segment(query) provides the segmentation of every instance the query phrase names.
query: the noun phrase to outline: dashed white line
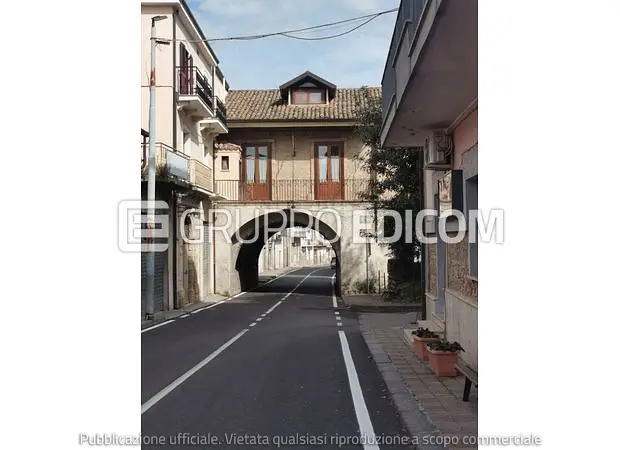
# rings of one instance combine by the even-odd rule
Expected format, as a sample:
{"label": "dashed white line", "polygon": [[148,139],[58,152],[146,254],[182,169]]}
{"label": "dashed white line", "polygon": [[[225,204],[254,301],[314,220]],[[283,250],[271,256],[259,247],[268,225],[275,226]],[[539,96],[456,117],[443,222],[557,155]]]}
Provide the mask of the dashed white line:
{"label": "dashed white line", "polygon": [[280,300],[265,312],[266,315],[269,314],[283,302],[284,301]]}
{"label": "dashed white line", "polygon": [[160,391],[143,404],[141,408],[141,414],[143,414],[194,374],[199,370],[210,362],[247,332],[250,329],[246,328],[240,332],[225,343],[193,367]]}
{"label": "dashed white line", "polygon": [[337,308],[338,306],[336,297],[335,292],[335,283],[336,275],[333,275],[332,278],[332,303],[334,308]]}
{"label": "dashed white line", "polygon": [[256,322],[259,322],[263,320],[263,319],[264,318],[260,317],[256,319]]}
{"label": "dashed white line", "polygon": [[253,327],[257,325],[257,324],[255,321],[253,324],[252,322],[249,326],[249,327]]}
{"label": "dashed white line", "polygon": [[172,319],[167,321],[166,321],[148,328],[141,330],[141,333],[144,333],[151,330],[164,326],[171,323],[175,321],[176,320]]}
{"label": "dashed white line", "polygon": [[186,318],[190,316],[190,314],[185,314],[179,317],[181,319]]}
{"label": "dashed white line", "polygon": [[337,317],[338,315],[339,317],[340,313],[339,311],[335,311],[334,313]]}

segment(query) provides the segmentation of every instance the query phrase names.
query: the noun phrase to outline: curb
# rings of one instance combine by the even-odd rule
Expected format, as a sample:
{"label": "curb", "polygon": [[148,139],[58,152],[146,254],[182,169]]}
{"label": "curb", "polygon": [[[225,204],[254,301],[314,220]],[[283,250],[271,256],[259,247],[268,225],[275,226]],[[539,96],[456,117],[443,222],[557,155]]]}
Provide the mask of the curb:
{"label": "curb", "polygon": [[[370,352],[375,363],[387,387],[394,405],[398,412],[402,421],[409,433],[410,437],[416,437],[418,441],[422,441],[424,436],[432,436],[439,437],[441,434],[434,425],[433,426],[424,413],[423,409],[417,400],[411,396],[415,395],[406,387],[406,385],[397,369],[374,335],[373,330],[360,330],[365,343]],[[445,447],[437,445],[425,445],[420,444],[413,446],[418,450],[434,450],[445,449]]]}

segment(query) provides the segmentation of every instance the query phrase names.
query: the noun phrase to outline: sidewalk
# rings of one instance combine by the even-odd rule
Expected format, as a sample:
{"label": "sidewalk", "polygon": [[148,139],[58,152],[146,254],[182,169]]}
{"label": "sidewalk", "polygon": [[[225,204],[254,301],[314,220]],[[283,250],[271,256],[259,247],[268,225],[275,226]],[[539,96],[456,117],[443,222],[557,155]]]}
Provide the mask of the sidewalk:
{"label": "sidewalk", "polygon": [[[462,402],[464,380],[462,376],[451,378],[439,378],[432,372],[427,363],[420,360],[415,356],[411,345],[405,341],[403,328],[416,328],[411,323],[417,321],[417,313],[396,313],[394,314],[359,314],[359,320],[362,334],[387,384],[395,404],[412,436],[417,435],[422,441],[422,436],[431,434],[435,436],[449,437],[477,436],[478,420],[477,414],[478,392],[477,387],[472,387],[470,402]],[[477,447],[460,444],[448,447],[456,450]],[[420,446],[418,448],[436,448]]]}
{"label": "sidewalk", "polygon": [[141,330],[157,324],[176,318],[200,308],[214,304],[229,297],[227,297],[215,294],[208,295],[204,302],[193,303],[182,308],[173,310],[156,312],[153,320],[145,320],[142,317],[141,326]]}
{"label": "sidewalk", "polygon": [[343,302],[351,311],[362,312],[417,312],[422,310],[422,303],[407,303],[387,302],[383,300],[380,294],[353,294],[351,295],[344,295],[342,298]]}

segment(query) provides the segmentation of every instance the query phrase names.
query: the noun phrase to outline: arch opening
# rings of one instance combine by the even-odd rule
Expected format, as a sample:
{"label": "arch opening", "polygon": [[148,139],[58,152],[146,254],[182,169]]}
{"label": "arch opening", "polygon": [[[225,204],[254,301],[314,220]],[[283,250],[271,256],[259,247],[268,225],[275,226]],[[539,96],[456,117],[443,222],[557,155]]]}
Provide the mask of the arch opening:
{"label": "arch opening", "polygon": [[295,228],[303,228],[315,231],[331,244],[331,249],[338,262],[336,272],[336,293],[340,296],[340,236],[329,224],[307,213],[288,209],[266,213],[248,221],[235,232],[232,238],[232,244],[240,247],[234,264],[239,278],[240,286],[242,291],[254,289],[259,286],[259,260],[261,252],[271,238],[285,230]]}

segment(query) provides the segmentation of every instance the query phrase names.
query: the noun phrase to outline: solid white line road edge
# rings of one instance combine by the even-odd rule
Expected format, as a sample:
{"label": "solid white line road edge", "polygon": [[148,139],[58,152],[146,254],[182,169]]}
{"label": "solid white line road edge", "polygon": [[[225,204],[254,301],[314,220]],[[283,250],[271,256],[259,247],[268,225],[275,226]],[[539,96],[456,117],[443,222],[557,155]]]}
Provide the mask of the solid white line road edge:
{"label": "solid white line road edge", "polygon": [[[344,360],[353,402],[364,450],[381,450],[378,445],[373,443],[377,440],[364,397],[346,335],[345,331],[339,329],[338,333]],[[335,308],[337,307],[335,291],[335,275],[332,279],[332,296]],[[341,319],[339,315],[336,318],[338,327],[342,327]]]}
{"label": "solid white line road edge", "polygon": [[143,414],[152,407],[195,373],[214,359],[227,348],[244,335],[250,329],[246,328],[230,339],[216,350],[175,380],[152,397],[141,406],[141,414]]}
{"label": "solid white line road edge", "polygon": [[378,450],[381,448],[377,445],[372,443],[377,441],[373,426],[370,417],[367,406],[364,399],[363,394],[345,333],[343,330],[339,330],[338,332],[347,373],[355,411],[363,444],[364,450]]}
{"label": "solid white line road edge", "polygon": [[175,321],[175,319],[171,319],[166,321],[148,328],[142,329],[141,332],[142,333],[158,328],[171,323]]}

